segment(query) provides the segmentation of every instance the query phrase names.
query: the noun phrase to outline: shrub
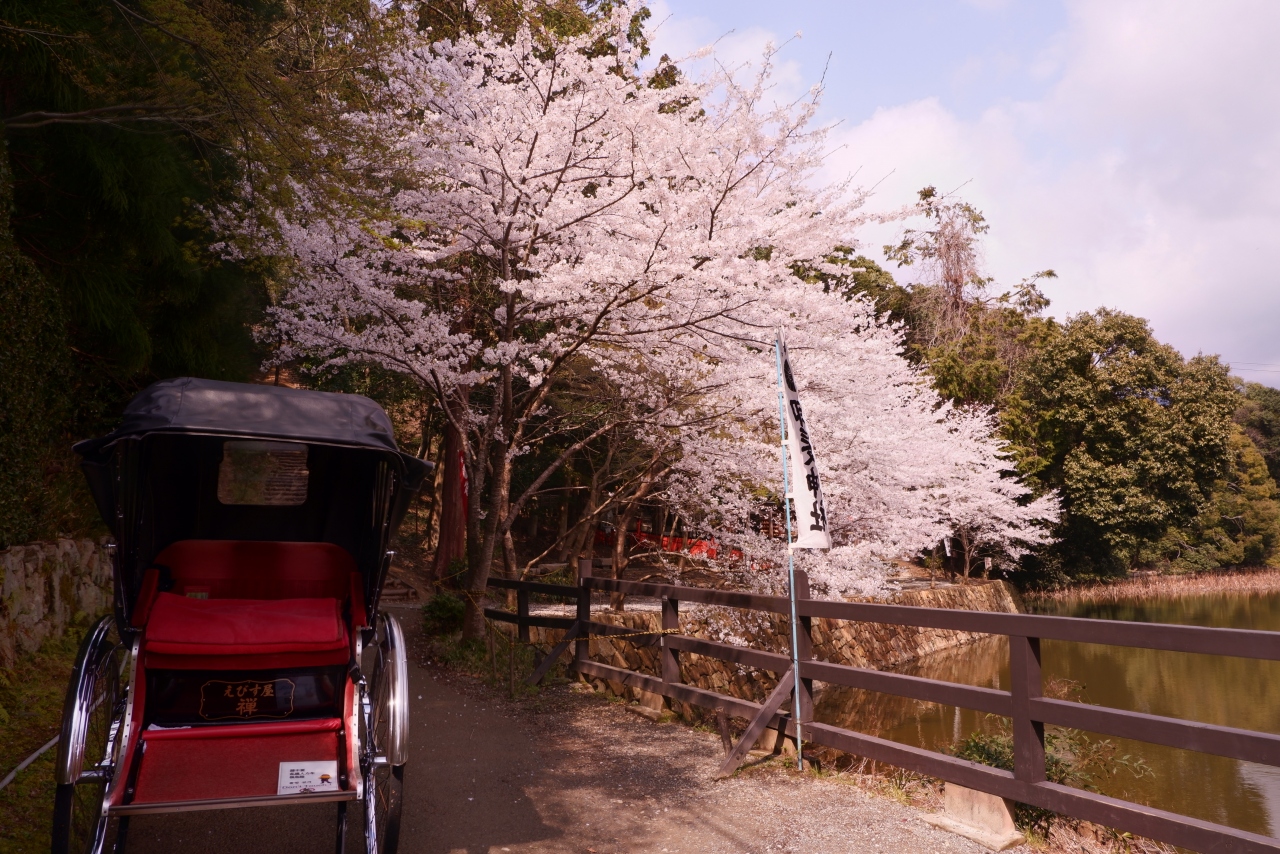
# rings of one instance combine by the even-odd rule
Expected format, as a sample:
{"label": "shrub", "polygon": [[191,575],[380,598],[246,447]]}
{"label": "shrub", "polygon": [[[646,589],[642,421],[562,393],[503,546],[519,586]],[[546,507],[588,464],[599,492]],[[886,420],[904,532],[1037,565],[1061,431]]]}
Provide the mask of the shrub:
{"label": "shrub", "polygon": [[[1142,759],[1128,755],[1116,756],[1117,748],[1110,740],[1092,740],[1078,730],[1064,729],[1045,734],[1046,758],[1046,777],[1049,782],[1096,791],[1100,782],[1115,776],[1122,771],[1128,771],[1136,778],[1152,775],[1152,771]],[[974,733],[957,743],[950,752],[957,757],[1010,771],[1014,769],[1013,735],[1004,731],[995,733]],[[1015,807],[1015,823],[1047,840],[1052,820],[1058,815],[1048,810],[1018,803]]]}
{"label": "shrub", "polygon": [[[1079,730],[1055,727],[1045,732],[1045,771],[1048,782],[1099,792],[1100,785],[1125,771],[1137,778],[1155,775],[1144,759],[1127,754],[1118,756],[1118,747],[1109,740],[1094,740]],[[949,752],[956,757],[1009,771],[1014,771],[1014,751],[1013,738],[1007,720],[1002,719],[1001,727],[994,733],[975,732],[953,745]],[[1019,803],[1015,807],[1015,822],[1021,827],[1047,840],[1051,823],[1058,815],[1051,811]],[[1059,699],[1079,699],[1083,687],[1067,680],[1055,680],[1046,686],[1046,694]]]}
{"label": "shrub", "polygon": [[422,608],[424,623],[424,629],[429,636],[442,636],[461,631],[463,624],[465,608],[464,602],[455,595],[445,592],[437,592]]}

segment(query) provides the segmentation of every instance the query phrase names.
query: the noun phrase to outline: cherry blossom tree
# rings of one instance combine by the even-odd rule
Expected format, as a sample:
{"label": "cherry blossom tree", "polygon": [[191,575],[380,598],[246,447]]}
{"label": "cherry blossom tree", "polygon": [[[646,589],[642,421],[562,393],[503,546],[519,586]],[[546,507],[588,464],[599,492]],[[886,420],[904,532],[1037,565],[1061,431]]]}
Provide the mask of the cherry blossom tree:
{"label": "cherry blossom tree", "polygon": [[[512,38],[486,33],[442,42],[413,31],[386,67],[387,98],[350,120],[389,143],[392,155],[351,167],[382,178],[385,191],[377,214],[362,206],[342,215],[298,189],[298,204],[276,211],[269,232],[241,225],[243,240],[286,261],[287,294],[270,314],[281,361],[304,357],[329,366],[370,361],[413,377],[432,393],[461,443],[470,491],[468,633],[483,630],[476,599],[484,590],[495,554],[521,510],[558,467],[599,437],[619,431],[672,457],[667,491],[690,515],[746,548],[749,564],[778,563],[779,543],[760,534],[751,521],[778,482],[772,340],[776,327],[790,327],[839,544],[829,556],[810,558],[816,582],[835,595],[876,584],[885,558],[910,553],[953,531],[981,488],[1004,484],[992,499],[1005,513],[987,539],[993,543],[1034,542],[1036,521],[1053,517],[1047,502],[1022,515],[1026,489],[1000,477],[1004,464],[983,417],[950,410],[900,356],[900,334],[864,304],[821,292],[796,271],[822,268],[833,247],[855,245],[854,233],[867,221],[862,195],[846,184],[821,186],[816,177],[825,149],[825,133],[811,124],[821,90],[793,104],[773,103],[770,53],[754,70],[716,68],[703,78],[688,80],[667,63],[643,73],[629,35],[636,9],[623,6],[582,37],[550,40],[521,28]],[[555,437],[565,448],[519,495],[511,487],[518,456]]]}

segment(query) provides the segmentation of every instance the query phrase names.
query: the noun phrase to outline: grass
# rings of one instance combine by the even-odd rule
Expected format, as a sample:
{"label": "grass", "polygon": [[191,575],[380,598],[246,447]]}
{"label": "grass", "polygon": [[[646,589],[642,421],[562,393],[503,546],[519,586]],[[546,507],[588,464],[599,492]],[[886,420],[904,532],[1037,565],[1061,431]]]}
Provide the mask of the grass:
{"label": "grass", "polygon": [[[12,670],[0,670],[0,779],[58,733],[61,725],[62,707],[67,684],[85,627],[69,628],[64,637],[46,642],[37,654],[24,656]],[[49,850],[49,834],[55,788],[53,773],[57,749],[53,748],[21,773],[10,785],[0,792],[0,852],[43,852]]]}

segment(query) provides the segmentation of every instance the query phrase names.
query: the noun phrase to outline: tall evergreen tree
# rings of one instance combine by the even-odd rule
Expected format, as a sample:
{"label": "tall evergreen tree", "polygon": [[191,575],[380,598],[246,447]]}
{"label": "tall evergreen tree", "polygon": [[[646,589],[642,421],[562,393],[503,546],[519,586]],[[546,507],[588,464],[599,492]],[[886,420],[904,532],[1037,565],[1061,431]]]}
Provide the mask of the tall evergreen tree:
{"label": "tall evergreen tree", "polygon": [[1231,459],[1232,411],[1237,400],[1226,368],[1213,357],[1182,358],[1176,350],[1155,340],[1143,319],[1101,308],[1096,313],[1077,315],[1035,356],[1018,391],[1024,405],[1009,430],[1022,449],[1021,470],[1045,486],[1059,488],[1064,507],[1060,542],[1051,558],[1067,574],[1104,574],[1129,568],[1173,527],[1190,525],[1210,500],[1215,483],[1228,474]]}

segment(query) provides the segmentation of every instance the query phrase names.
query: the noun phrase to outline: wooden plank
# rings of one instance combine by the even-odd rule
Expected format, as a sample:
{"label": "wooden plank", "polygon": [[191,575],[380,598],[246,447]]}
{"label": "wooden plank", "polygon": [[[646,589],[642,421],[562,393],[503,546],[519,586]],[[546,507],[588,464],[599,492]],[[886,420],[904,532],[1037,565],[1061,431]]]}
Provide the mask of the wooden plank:
{"label": "wooden plank", "polygon": [[1280,660],[1280,632],[1106,620],[863,603],[806,600],[798,603],[800,613],[810,616],[853,621],[882,623],[1078,642],[1271,660]]}
{"label": "wooden plank", "polygon": [[575,599],[577,595],[577,586],[555,585],[537,582],[515,580],[499,578],[490,578],[487,583],[488,588],[511,589],[551,596],[556,596],[568,599]]}
{"label": "wooden plank", "polygon": [[539,684],[562,654],[567,651],[568,647],[579,634],[581,630],[581,624],[575,622],[573,626],[567,631],[563,638],[542,661],[531,676],[526,680],[526,684],[533,685]]}
{"label": "wooden plank", "polygon": [[530,640],[529,627],[529,591],[520,588],[517,592],[518,637],[522,643],[528,644]]}
{"label": "wooden plank", "polygon": [[625,636],[625,642],[640,646],[654,646],[659,644],[661,636],[658,632],[649,633],[642,630],[598,621],[589,621],[590,632],[591,636]]}
{"label": "wooden plank", "polygon": [[717,711],[715,714],[717,725],[721,738],[722,748],[727,757],[733,749],[732,735],[730,725],[730,720],[731,716],[722,711]]}
{"label": "wooden plank", "polygon": [[[750,720],[759,712],[761,704],[724,695],[704,689],[682,684],[664,684],[659,678],[592,661],[575,664],[584,675],[620,682],[625,685],[665,696],[670,699],[710,709],[723,711],[731,715]],[[770,723],[770,728],[778,728],[780,722],[776,719]]]}
{"label": "wooden plank", "polygon": [[[833,725],[816,722],[809,722],[803,725],[810,743],[829,747],[982,791],[1005,797],[1014,798],[1024,794],[1024,788],[1017,783],[1011,772],[941,754],[925,749],[851,731]],[[784,725],[788,734],[794,735],[794,727],[788,719]]]}
{"label": "wooden plank", "polygon": [[748,726],[741,739],[725,759],[715,775],[715,779],[722,779],[734,773],[741,764],[748,752],[764,732],[771,720],[791,695],[796,683],[794,670],[788,669],[782,676],[777,684]]}
{"label": "wooden plank", "polygon": [[[682,681],[678,649],[674,644],[675,635],[664,635],[660,637],[661,647],[661,673],[664,684],[675,684]],[[664,598],[662,602],[661,626],[664,631],[670,631],[679,632],[679,600]]]}
{"label": "wooden plank", "polygon": [[[666,686],[665,697],[710,709],[723,711],[734,716],[750,720],[758,713],[761,704],[720,694],[712,691],[683,684],[676,684]],[[778,725],[775,721],[771,727],[776,729]]]}
{"label": "wooden plank", "polygon": [[1030,714],[1045,723],[1217,755],[1280,767],[1280,735],[1257,732],[1135,712],[1092,706],[1074,702],[1037,698],[1030,702]]}
{"label": "wooden plank", "polygon": [[789,601],[787,597],[781,597],[676,585],[670,585],[599,578],[592,578],[585,583],[594,590],[625,593],[629,595],[668,598],[704,604],[741,608],[781,614],[789,614]]}
{"label": "wooden plank", "polygon": [[578,623],[582,627],[575,645],[575,664],[579,664],[589,661],[590,649],[589,645],[590,627],[590,588],[587,583],[591,579],[592,563],[590,559],[579,559],[578,564],[578,586],[576,591],[577,603],[576,613]]}
{"label": "wooden plank", "polygon": [[1011,698],[1008,692],[861,668],[818,661],[810,661],[801,663],[801,675],[821,682],[885,693],[930,702],[962,707],[990,714],[1011,716]]}
{"label": "wooden plank", "polygon": [[[527,626],[556,629],[568,629],[577,623],[576,618],[541,616],[529,616],[526,621]],[[519,624],[519,616],[513,613],[493,608],[484,608],[485,617],[496,621],[515,624]]]}
{"label": "wooden plank", "polygon": [[575,662],[576,669],[582,674],[606,680],[619,682],[624,685],[653,693],[664,694],[663,683],[659,678],[624,669],[598,663],[590,660]]}
{"label": "wooden plank", "polygon": [[[803,616],[996,634],[1261,659],[1280,660],[1280,633],[1262,631],[1006,613],[805,599],[798,602],[798,612]],[[684,586],[592,578],[584,582],[592,589],[749,609],[780,614],[789,614],[788,598]]]}
{"label": "wooden plank", "polygon": [[724,661],[778,673],[788,670],[792,664],[786,655],[756,650],[751,648],[711,641],[683,635],[671,635],[666,638],[672,649],[703,655]]}
{"label": "wooden plank", "polygon": [[518,623],[519,619],[518,615],[510,612],[486,607],[484,610],[485,617],[492,620],[513,624]]}
{"label": "wooden plank", "polygon": [[1052,783],[1042,783],[1026,798],[1018,799],[1063,814],[1075,816],[1091,822],[1195,851],[1237,854],[1275,854],[1280,851],[1280,840],[1249,832]]}

